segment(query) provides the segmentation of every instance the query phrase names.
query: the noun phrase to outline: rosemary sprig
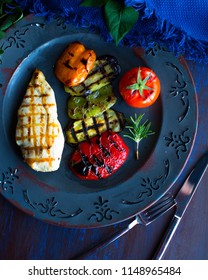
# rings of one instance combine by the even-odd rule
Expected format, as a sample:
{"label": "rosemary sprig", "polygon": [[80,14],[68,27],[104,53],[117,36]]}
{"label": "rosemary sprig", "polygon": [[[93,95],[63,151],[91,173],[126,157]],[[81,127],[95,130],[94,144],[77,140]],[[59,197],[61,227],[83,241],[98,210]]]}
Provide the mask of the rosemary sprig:
{"label": "rosemary sprig", "polygon": [[139,115],[138,117],[136,113],[135,114],[134,119],[131,115],[128,120],[127,118],[127,123],[126,127],[129,131],[129,133],[125,133],[123,137],[127,137],[131,139],[135,142],[136,142],[136,158],[138,161],[139,157],[139,144],[142,139],[146,138],[150,135],[154,134],[155,132],[154,133],[151,129],[150,131],[151,124],[152,123],[147,120],[141,124],[141,120],[143,119],[144,115],[144,114]]}

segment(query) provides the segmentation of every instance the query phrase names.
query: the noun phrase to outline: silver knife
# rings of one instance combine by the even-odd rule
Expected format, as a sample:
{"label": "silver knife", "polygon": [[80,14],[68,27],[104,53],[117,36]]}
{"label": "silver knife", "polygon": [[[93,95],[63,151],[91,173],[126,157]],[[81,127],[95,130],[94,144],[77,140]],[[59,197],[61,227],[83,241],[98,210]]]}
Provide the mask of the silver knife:
{"label": "silver knife", "polygon": [[208,164],[208,152],[197,164],[190,174],[181,188],[177,194],[175,199],[177,204],[176,205],[176,211],[172,220],[159,246],[153,258],[153,260],[158,260],[162,259],[167,248],[180,222],[193,196],[207,168]]}

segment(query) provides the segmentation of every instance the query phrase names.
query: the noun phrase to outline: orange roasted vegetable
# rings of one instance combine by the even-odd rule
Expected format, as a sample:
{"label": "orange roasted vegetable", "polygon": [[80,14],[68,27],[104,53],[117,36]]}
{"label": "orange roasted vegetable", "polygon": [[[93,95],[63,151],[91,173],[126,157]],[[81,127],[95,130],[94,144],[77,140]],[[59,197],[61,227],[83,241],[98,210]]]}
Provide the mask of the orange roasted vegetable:
{"label": "orange roasted vegetable", "polygon": [[95,61],[96,59],[96,55],[94,51],[92,50],[86,50],[84,45],[82,43],[78,42],[74,42],[69,45],[61,55],[57,61],[55,65],[55,74],[59,80],[67,86],[69,87],[78,85],[79,84],[84,81],[89,73],[92,69]]}

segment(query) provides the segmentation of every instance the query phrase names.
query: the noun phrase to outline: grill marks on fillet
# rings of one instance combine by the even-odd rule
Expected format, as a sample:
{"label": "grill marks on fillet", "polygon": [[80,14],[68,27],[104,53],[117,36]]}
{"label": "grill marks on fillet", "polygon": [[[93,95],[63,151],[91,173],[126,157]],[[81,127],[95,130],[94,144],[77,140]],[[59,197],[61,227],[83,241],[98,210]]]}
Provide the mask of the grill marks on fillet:
{"label": "grill marks on fillet", "polygon": [[33,75],[22,103],[18,111],[18,122],[16,130],[16,140],[17,144],[21,146],[21,149],[26,162],[31,166],[34,163],[42,163],[46,162],[52,167],[53,163],[56,159],[51,155],[51,148],[54,143],[55,139],[62,133],[60,125],[57,119],[57,111],[52,89],[49,85],[45,80],[43,73],[38,70],[36,70]]}

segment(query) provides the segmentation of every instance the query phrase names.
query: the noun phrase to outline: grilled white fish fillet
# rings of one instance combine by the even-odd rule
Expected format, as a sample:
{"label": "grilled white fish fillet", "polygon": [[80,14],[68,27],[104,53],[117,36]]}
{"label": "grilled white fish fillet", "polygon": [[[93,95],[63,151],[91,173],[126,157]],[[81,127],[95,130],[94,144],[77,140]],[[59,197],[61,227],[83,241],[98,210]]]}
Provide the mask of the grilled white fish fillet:
{"label": "grilled white fish fillet", "polygon": [[46,172],[54,171],[59,168],[64,145],[64,138],[62,129],[58,119],[56,102],[54,92],[46,80],[44,75],[40,70],[36,69],[29,84],[21,105],[18,111],[18,120],[16,130],[16,143],[20,146],[22,153],[24,159],[31,168],[37,171]]}

